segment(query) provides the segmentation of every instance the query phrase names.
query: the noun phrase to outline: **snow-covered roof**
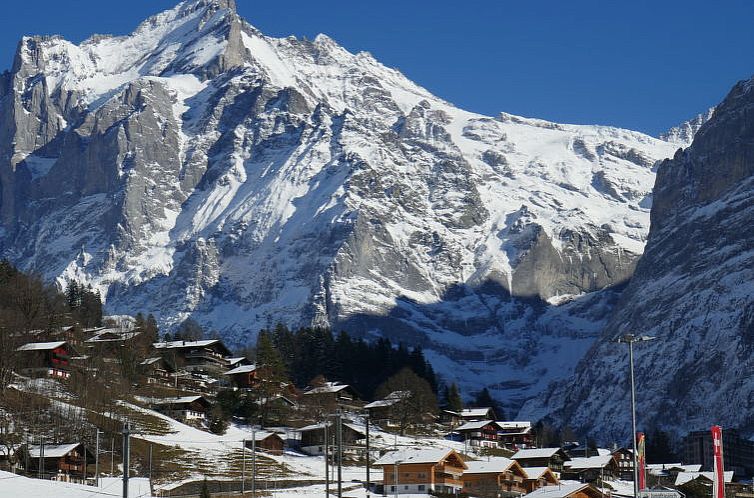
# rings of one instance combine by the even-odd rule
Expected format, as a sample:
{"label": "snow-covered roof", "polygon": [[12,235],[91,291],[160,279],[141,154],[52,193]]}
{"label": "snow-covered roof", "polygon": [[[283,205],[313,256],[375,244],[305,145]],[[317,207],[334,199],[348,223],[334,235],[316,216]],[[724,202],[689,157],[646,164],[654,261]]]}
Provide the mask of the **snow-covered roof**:
{"label": "snow-covered roof", "polygon": [[[697,478],[702,477],[706,478],[710,481],[714,481],[714,472],[687,472],[679,472],[676,478],[675,482],[675,486],[679,486]],[[733,478],[733,471],[724,471],[724,482],[732,482]]]}
{"label": "snow-covered roof", "polygon": [[471,408],[460,410],[459,414],[462,418],[477,417],[486,417],[491,409],[490,407],[484,407],[482,408]]}
{"label": "snow-covered roof", "polygon": [[598,448],[597,451],[598,455],[612,455],[612,451],[609,449],[602,448]]}
{"label": "snow-covered roof", "polygon": [[554,448],[542,448],[522,449],[516,452],[511,458],[515,460],[525,459],[542,458],[550,458],[561,449],[554,446]]}
{"label": "snow-covered roof", "polygon": [[482,428],[489,424],[496,424],[496,422],[489,420],[483,420],[477,421],[467,422],[453,430],[458,431],[464,431],[481,429]]}
{"label": "snow-covered roof", "polygon": [[367,404],[363,407],[366,409],[381,407],[386,407],[391,406],[403,400],[409,399],[413,394],[409,391],[393,391],[384,398]]}
{"label": "snow-covered roof", "polygon": [[[333,423],[329,421],[326,423],[322,423],[314,424],[296,429],[296,432],[307,432],[317,430],[322,430],[325,426],[332,427]],[[362,436],[366,435],[364,431],[361,427],[355,425],[347,422],[343,422],[342,425],[349,428]]]}
{"label": "snow-covered roof", "polygon": [[194,396],[172,397],[153,400],[153,404],[157,405],[176,404],[187,404],[192,403],[201,399],[204,399],[203,396],[196,395]]}
{"label": "snow-covered roof", "polygon": [[495,457],[488,460],[469,461],[465,462],[468,468],[463,474],[475,474],[498,473],[507,471],[514,463],[512,459],[501,457]]}
{"label": "snow-covered roof", "polygon": [[226,358],[226,362],[227,360],[230,365],[233,365],[241,362],[247,360],[247,358],[245,357],[234,357],[230,358]]}
{"label": "snow-covered roof", "polygon": [[565,498],[589,486],[589,483],[571,482],[561,482],[561,484],[542,487],[524,496],[524,498]]}
{"label": "snow-covered roof", "polygon": [[650,464],[646,464],[647,470],[653,475],[662,475],[663,473],[672,469],[675,469],[687,472],[700,472],[702,465],[698,464],[685,465],[679,462],[678,463]]}
{"label": "snow-covered roof", "polygon": [[245,365],[239,366],[235,368],[224,373],[223,375],[231,375],[240,374],[254,372],[257,368],[255,364],[250,365]]}
{"label": "snow-covered roof", "polygon": [[163,358],[159,357],[151,357],[153,358],[148,358],[144,360],[139,364],[141,365],[150,365],[160,361]]}
{"label": "snow-covered roof", "polygon": [[[80,446],[81,446],[81,443],[69,443],[71,444],[51,445],[44,444],[43,454],[44,458],[61,458]],[[29,456],[32,458],[39,458],[40,454],[40,445],[29,445]]]}
{"label": "snow-covered roof", "polygon": [[246,441],[249,442],[253,441],[260,442],[266,439],[271,436],[275,436],[282,437],[278,433],[274,432],[259,430],[261,431],[256,431],[252,433],[251,437],[246,437]]}
{"label": "snow-covered roof", "polygon": [[[142,330],[129,330],[125,331],[119,328],[111,328],[109,329],[100,330],[93,336],[85,341],[85,343],[112,342],[125,341],[133,338],[141,334]],[[106,337],[108,336],[116,336],[114,337]]]}
{"label": "snow-covered roof", "polygon": [[174,341],[153,343],[153,347],[157,349],[174,349],[181,348],[204,347],[213,345],[218,344],[224,346],[219,339],[208,339],[210,340],[188,341]]}
{"label": "snow-covered roof", "polygon": [[528,479],[537,479],[539,478],[548,471],[552,470],[548,467],[523,467]]}
{"label": "snow-covered roof", "polygon": [[571,460],[564,463],[564,467],[572,470],[595,469],[603,468],[608,465],[611,461],[615,461],[613,455],[609,453],[606,455],[601,455],[589,457],[582,457],[572,458]]}
{"label": "snow-covered roof", "polygon": [[513,430],[514,429],[524,431],[531,428],[532,424],[530,421],[497,421],[496,423],[503,429],[509,429]]}
{"label": "snow-covered roof", "polygon": [[326,382],[325,385],[312,388],[305,392],[304,391],[304,395],[316,394],[331,393],[335,393],[343,390],[350,387],[346,384],[342,384],[335,382]]}
{"label": "snow-covered roof", "polygon": [[54,342],[45,342],[31,343],[25,344],[17,348],[17,351],[42,351],[53,350],[63,346],[67,343],[64,341],[56,341]]}
{"label": "snow-covered roof", "polygon": [[[408,449],[390,452],[384,455],[373,464],[376,465],[409,464],[424,463],[435,463],[445,459],[454,451],[451,449]],[[463,468],[466,468],[465,463]]]}

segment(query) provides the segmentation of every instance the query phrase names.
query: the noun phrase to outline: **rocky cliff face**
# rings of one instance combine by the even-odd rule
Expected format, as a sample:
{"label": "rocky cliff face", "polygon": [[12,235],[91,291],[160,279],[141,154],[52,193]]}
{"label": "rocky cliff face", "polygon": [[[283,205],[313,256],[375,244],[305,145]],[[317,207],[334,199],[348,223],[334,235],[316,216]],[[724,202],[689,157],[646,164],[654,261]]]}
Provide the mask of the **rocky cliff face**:
{"label": "rocky cliff face", "polygon": [[555,420],[595,433],[628,438],[630,420],[626,347],[610,342],[617,336],[627,333],[655,336],[655,341],[636,345],[637,398],[640,428],[665,427],[681,435],[685,430],[704,429],[715,423],[754,433],[752,405],[752,352],[754,341],[754,211],[754,80],[737,84],[697,134],[691,146],[660,165],[655,186],[649,240],[636,271],[606,327],[606,332],[579,364],[575,377],[567,383],[552,386],[548,397],[528,403],[523,412],[537,416],[550,413]]}
{"label": "rocky cliff face", "polygon": [[[569,368],[593,340],[617,294],[610,291],[555,308],[551,303],[623,283],[632,275],[648,231],[655,162],[672,155],[677,146],[636,132],[607,127],[564,125],[503,114],[489,117],[466,112],[436,97],[365,53],[351,54],[323,34],[312,40],[267,37],[239,17],[231,1],[191,0],[147,20],[127,37],[94,37],[77,46],[60,38],[23,38],[12,70],[0,77],[0,253],[25,268],[33,268],[63,285],[72,277],[101,289],[111,312],[151,311],[168,327],[191,316],[236,343],[247,342],[258,329],[282,321],[291,325],[328,324],[362,334],[386,334],[424,344],[436,362],[461,362],[469,384],[483,374],[507,398],[520,401]],[[509,354],[514,343],[522,353]]]}

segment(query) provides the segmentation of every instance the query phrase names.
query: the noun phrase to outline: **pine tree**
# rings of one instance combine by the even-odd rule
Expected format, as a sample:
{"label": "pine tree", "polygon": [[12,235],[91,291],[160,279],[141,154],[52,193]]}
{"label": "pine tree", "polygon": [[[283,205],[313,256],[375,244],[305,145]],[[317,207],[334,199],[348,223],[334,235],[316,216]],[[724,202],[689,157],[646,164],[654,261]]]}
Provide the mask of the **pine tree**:
{"label": "pine tree", "polygon": [[475,395],[474,404],[475,407],[487,407],[492,408],[496,415],[499,420],[505,420],[505,415],[502,409],[497,402],[491,395],[488,389],[486,387]]}
{"label": "pine tree", "polygon": [[456,412],[460,412],[463,408],[463,402],[461,397],[460,392],[456,384],[452,383],[449,387],[446,386],[443,397],[443,405],[445,409]]}

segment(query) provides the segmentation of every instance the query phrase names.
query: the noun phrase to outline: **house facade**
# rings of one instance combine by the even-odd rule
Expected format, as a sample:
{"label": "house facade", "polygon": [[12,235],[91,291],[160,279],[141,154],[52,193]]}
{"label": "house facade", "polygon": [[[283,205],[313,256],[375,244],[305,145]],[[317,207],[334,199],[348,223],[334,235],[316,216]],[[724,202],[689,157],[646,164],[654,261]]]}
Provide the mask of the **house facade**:
{"label": "house facade", "polygon": [[466,442],[472,447],[480,448],[483,447],[493,448],[498,446],[498,432],[500,428],[497,423],[491,420],[485,420],[474,422],[466,422],[454,430],[461,436],[462,440]]}
{"label": "house facade", "polygon": [[82,481],[86,479],[86,469],[88,464],[92,464],[95,460],[93,453],[81,443],[71,443],[69,444],[51,444],[23,446],[21,450],[20,461],[28,461],[29,466],[27,473],[43,476],[41,478],[67,481]]}
{"label": "house facade", "polygon": [[162,354],[178,368],[193,373],[220,376],[228,370],[229,362],[227,358],[231,358],[231,353],[225,345],[218,339],[190,341],[175,341],[154,343],[153,348]]}
{"label": "house facade", "polygon": [[71,357],[77,354],[70,344],[64,341],[56,341],[54,342],[48,342],[28,343],[21,346],[15,350],[19,353],[20,359],[20,364],[23,365],[19,370],[21,374],[36,377],[50,377],[62,379],[66,379],[70,377],[71,373]]}
{"label": "house facade", "polygon": [[523,467],[513,460],[501,457],[497,457],[486,460],[465,462],[468,468],[463,474],[463,487],[462,492],[472,495],[494,496],[498,498],[517,497],[528,492],[525,486],[527,475]]}
{"label": "house facade", "polygon": [[[330,421],[321,423],[315,424],[298,429],[300,441],[300,450],[304,453],[310,455],[323,455],[325,451],[325,427],[327,427],[327,438],[331,447],[335,442],[335,425]],[[347,422],[342,422],[342,434],[344,449],[345,453],[352,452],[353,448],[366,438],[365,432],[359,427]]]}
{"label": "house facade", "polygon": [[385,494],[403,494],[436,492],[457,494],[463,487],[463,474],[468,468],[460,455],[453,450],[436,450],[405,450],[390,452],[383,456],[374,463],[375,467],[380,467],[383,472],[383,489]]}
{"label": "house facade", "polygon": [[559,479],[549,467],[528,467],[524,468],[526,475],[524,483],[524,487],[527,493],[530,493],[540,488],[547,486],[553,486],[559,484]]}
{"label": "house facade", "polygon": [[209,401],[202,396],[187,396],[183,397],[175,397],[156,400],[151,404],[155,410],[168,416],[176,420],[186,423],[206,421],[210,405]]}
{"label": "house facade", "polygon": [[619,469],[618,464],[612,454],[608,453],[609,454],[590,457],[575,458],[565,462],[561,474],[561,478],[569,480],[575,480],[583,482],[594,482],[598,480],[612,480],[616,479],[619,473]]}
{"label": "house facade", "polygon": [[498,439],[500,447],[513,450],[532,448],[536,447],[536,435],[530,421],[496,421],[500,429],[498,435]]}

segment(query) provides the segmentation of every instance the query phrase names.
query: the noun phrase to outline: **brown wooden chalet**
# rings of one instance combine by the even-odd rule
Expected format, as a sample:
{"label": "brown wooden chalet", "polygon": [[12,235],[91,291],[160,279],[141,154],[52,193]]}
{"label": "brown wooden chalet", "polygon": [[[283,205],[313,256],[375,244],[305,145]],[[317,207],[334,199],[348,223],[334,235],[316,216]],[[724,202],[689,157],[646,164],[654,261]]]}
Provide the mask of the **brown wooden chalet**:
{"label": "brown wooden chalet", "polygon": [[524,468],[526,475],[524,486],[528,493],[545,486],[557,485],[559,483],[559,479],[549,467],[527,467]]}
{"label": "brown wooden chalet", "polygon": [[[302,396],[301,401],[320,413],[314,413],[314,415],[321,415],[322,413],[331,412],[334,407],[352,407],[356,406],[358,397],[353,389],[348,385],[335,382],[325,382],[320,385],[314,386],[305,391]],[[316,407],[321,407],[318,411]]]}
{"label": "brown wooden chalet", "polygon": [[251,389],[258,386],[260,382],[260,370],[253,364],[249,365],[240,365],[222,374],[228,378],[229,378],[234,387],[241,389]]}
{"label": "brown wooden chalet", "polygon": [[467,422],[453,430],[460,435],[463,441],[467,442],[472,447],[488,447],[493,448],[498,446],[498,432],[500,428],[496,422],[491,420],[484,420],[480,421]]}
{"label": "brown wooden chalet", "polygon": [[178,368],[193,373],[212,375],[220,375],[226,372],[229,363],[227,359],[231,354],[225,345],[218,339],[190,341],[177,341],[154,343],[153,348],[163,355]]}
{"label": "brown wooden chalet", "polygon": [[210,404],[208,400],[202,396],[186,396],[182,397],[176,397],[159,399],[152,402],[152,407],[157,411],[182,422],[202,422],[206,420],[206,415],[210,408]]}
{"label": "brown wooden chalet", "polygon": [[40,475],[44,478],[52,478],[60,480],[82,480],[86,478],[86,466],[95,462],[94,453],[80,443],[70,443],[72,444],[37,445],[23,446],[21,450],[20,461],[24,462],[28,460],[29,467],[26,472],[36,475]]}
{"label": "brown wooden chalet", "polygon": [[608,453],[607,454],[589,457],[573,458],[569,461],[564,462],[563,468],[561,472],[561,478],[569,480],[577,480],[583,482],[592,482],[603,479],[608,480],[615,480],[620,473],[618,463],[612,454]]}
{"label": "brown wooden chalet", "polygon": [[94,355],[101,355],[107,357],[111,357],[118,354],[125,347],[134,348],[140,344],[145,347],[149,346],[148,336],[140,329],[102,328],[96,330],[93,335],[84,341],[87,354]]}
{"label": "brown wooden chalet", "polygon": [[[335,442],[334,435],[334,431],[335,425],[330,421],[303,427],[297,430],[300,436],[300,450],[304,453],[311,455],[320,455],[324,454],[325,444],[325,426],[327,426],[328,437],[331,446]],[[349,446],[353,447],[366,438],[364,430],[358,426],[347,422],[342,422],[342,440],[347,452]]]}
{"label": "brown wooden chalet", "polygon": [[474,461],[466,461],[468,469],[463,472],[463,492],[473,496],[518,497],[528,492],[525,486],[527,475],[524,469],[516,461],[503,457],[494,457],[486,460]]}
{"label": "brown wooden chalet", "polygon": [[477,407],[475,408],[467,408],[462,410],[458,412],[461,422],[477,421],[488,420],[496,420],[497,417],[494,411],[491,407]]}
{"label": "brown wooden chalet", "polygon": [[633,450],[623,447],[612,450],[611,453],[618,463],[619,473],[619,478],[623,480],[633,480],[633,470],[634,466],[633,455]]}
{"label": "brown wooden chalet", "polygon": [[462,476],[468,468],[462,457],[453,450],[431,449],[407,450],[394,451],[386,454],[376,461],[374,465],[383,469],[383,489],[385,494],[400,494],[437,492],[441,493],[456,494],[463,488]]}
{"label": "brown wooden chalet", "polygon": [[250,449],[254,448],[258,451],[264,451],[276,455],[280,455],[283,453],[285,446],[285,441],[278,433],[263,431],[257,431],[248,437],[245,441],[246,446]]}
{"label": "brown wooden chalet", "polygon": [[378,424],[391,425],[391,415],[397,407],[404,403],[410,402],[412,395],[411,391],[393,391],[382,399],[374,401],[363,406],[369,412],[370,421]]}
{"label": "brown wooden chalet", "polygon": [[141,373],[147,378],[147,383],[152,384],[157,384],[172,385],[175,381],[175,370],[171,364],[163,356],[158,356],[145,359],[139,365]]}
{"label": "brown wooden chalet", "polygon": [[56,341],[54,342],[28,343],[21,346],[16,350],[19,354],[21,367],[20,372],[25,375],[34,376],[46,376],[65,379],[70,377],[71,367],[71,358],[78,355],[70,344],[64,341]]}
{"label": "brown wooden chalet", "polygon": [[504,448],[514,450],[528,448],[532,448],[536,446],[536,435],[533,429],[531,422],[527,421],[496,421],[500,428],[498,435],[499,445]]}
{"label": "brown wooden chalet", "polygon": [[548,467],[555,472],[561,472],[563,469],[563,464],[571,458],[560,448],[532,448],[530,449],[522,449],[516,452],[511,458],[517,461],[524,467]]}

